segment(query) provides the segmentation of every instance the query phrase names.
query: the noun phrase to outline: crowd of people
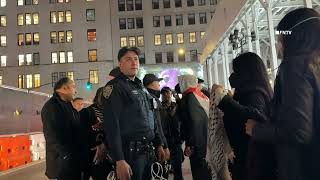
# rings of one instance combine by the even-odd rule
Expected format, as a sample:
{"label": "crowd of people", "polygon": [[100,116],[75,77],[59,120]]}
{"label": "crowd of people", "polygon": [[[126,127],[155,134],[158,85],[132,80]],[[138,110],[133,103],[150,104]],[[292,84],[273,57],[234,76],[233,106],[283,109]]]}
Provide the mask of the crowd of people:
{"label": "crowd of people", "polygon": [[174,89],[167,87],[160,88],[161,79],[154,74],[146,74],[142,81],[136,77],[139,70],[139,48],[120,48],[118,55],[119,66],[110,72],[106,86],[99,88],[91,106],[84,107],[83,98],[74,98],[76,93],[75,82],[66,77],[61,79],[54,85],[54,94],[43,107],[41,114],[46,142],[46,174],[49,179],[68,180],[103,180],[107,179],[132,180],[149,180],[153,179],[166,180],[171,172],[175,180],[183,180],[182,164],[185,158],[189,156],[193,180],[320,180],[319,170],[320,154],[320,81],[320,14],[311,8],[300,8],[288,13],[277,26],[277,31],[292,31],[290,35],[278,35],[278,54],[282,62],[278,70],[274,89],[270,84],[265,64],[257,54],[250,52],[245,52],[232,61],[233,72],[228,79],[233,91],[227,90],[222,86],[215,83],[209,91],[202,86],[203,80],[191,75],[182,75],[178,77],[178,83]]}

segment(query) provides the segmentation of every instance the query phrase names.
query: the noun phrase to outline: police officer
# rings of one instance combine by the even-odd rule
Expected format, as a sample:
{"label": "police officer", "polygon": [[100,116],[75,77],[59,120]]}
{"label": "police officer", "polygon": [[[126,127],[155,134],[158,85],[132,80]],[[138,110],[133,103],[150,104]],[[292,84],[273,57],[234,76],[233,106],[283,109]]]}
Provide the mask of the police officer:
{"label": "police officer", "polygon": [[129,48],[125,47],[119,50],[118,57],[121,75],[108,82],[104,89],[103,94],[105,98],[104,109],[104,128],[111,156],[116,165],[116,174],[118,179],[123,180],[142,180],[150,178],[150,168],[154,155],[154,150],[153,146],[157,148],[161,146],[162,142],[157,127],[157,123],[154,119],[152,105],[153,100],[152,97],[143,86],[141,81],[136,76],[139,69],[139,48]]}

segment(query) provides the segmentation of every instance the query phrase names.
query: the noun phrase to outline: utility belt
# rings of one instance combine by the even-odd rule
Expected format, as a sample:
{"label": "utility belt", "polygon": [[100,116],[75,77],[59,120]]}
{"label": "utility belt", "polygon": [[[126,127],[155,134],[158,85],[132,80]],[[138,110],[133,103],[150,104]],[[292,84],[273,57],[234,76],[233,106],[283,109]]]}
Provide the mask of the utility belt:
{"label": "utility belt", "polygon": [[154,147],[152,142],[140,141],[129,141],[127,147],[128,147],[130,152],[142,153],[146,153],[149,152],[154,151]]}

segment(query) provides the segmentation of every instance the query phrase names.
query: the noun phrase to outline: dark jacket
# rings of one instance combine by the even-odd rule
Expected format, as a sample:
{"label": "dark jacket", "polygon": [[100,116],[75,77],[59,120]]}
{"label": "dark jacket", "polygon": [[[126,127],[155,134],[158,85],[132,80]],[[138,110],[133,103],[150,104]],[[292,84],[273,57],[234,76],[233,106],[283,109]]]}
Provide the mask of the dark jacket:
{"label": "dark jacket", "polygon": [[207,133],[208,121],[208,117],[205,111],[193,93],[187,93],[182,97],[180,107],[182,122],[183,140],[185,140],[187,146],[193,147],[200,150],[202,154],[199,154],[199,157],[203,157],[205,156],[207,141]]}
{"label": "dark jacket", "polygon": [[[125,156],[124,151],[129,149],[122,149],[127,147],[124,145],[131,141],[152,141],[155,139],[161,139],[159,132],[155,123],[153,111],[151,102],[153,98],[142,85],[141,81],[137,78],[133,81],[121,73],[121,75],[107,83],[104,92],[104,96],[106,99],[104,105],[104,128],[107,141],[110,149],[111,155],[114,161],[125,160]],[[155,146],[159,146],[163,142],[156,142]]]}
{"label": "dark jacket", "polygon": [[180,132],[181,123],[176,112],[177,108],[177,104],[175,102],[171,102],[170,105],[169,105],[164,102],[163,101],[160,109],[161,121],[164,134],[170,147],[177,146],[181,146],[182,142]]}
{"label": "dark jacket", "polygon": [[55,93],[45,104],[42,109],[41,114],[43,125],[43,130],[46,142],[46,174],[49,179],[68,176],[77,176],[77,174],[80,174],[80,155],[82,151],[81,138],[82,133],[78,114],[73,108],[70,102],[62,101],[58,94]]}
{"label": "dark jacket", "polygon": [[316,180],[320,179],[320,168],[319,164],[320,160],[320,98],[320,60],[319,56],[305,53],[304,55],[298,55],[285,58],[281,65],[276,79],[275,92],[272,109],[271,124],[258,124],[253,130],[253,138],[259,141],[270,142],[275,144],[279,173],[279,180]]}
{"label": "dark jacket", "polygon": [[[154,117],[157,128],[158,130],[159,128],[159,132],[161,139],[162,145],[164,149],[168,148],[168,144],[166,138],[164,134],[163,129],[161,122],[161,118],[160,113],[161,103],[157,96],[155,95],[154,90],[149,89],[147,88],[148,91],[153,98],[153,107]],[[156,139],[155,142],[160,141]]]}
{"label": "dark jacket", "polygon": [[254,119],[264,123],[268,120],[267,116],[269,111],[268,108],[271,98],[271,93],[264,89],[250,86],[246,89],[243,89],[234,96],[235,100],[229,96],[225,96],[219,104],[218,106],[224,113],[224,125],[231,145],[234,150],[236,158],[231,170],[236,180],[274,180],[274,160],[273,147],[267,144],[261,143],[253,142],[245,132],[245,122],[249,119]]}

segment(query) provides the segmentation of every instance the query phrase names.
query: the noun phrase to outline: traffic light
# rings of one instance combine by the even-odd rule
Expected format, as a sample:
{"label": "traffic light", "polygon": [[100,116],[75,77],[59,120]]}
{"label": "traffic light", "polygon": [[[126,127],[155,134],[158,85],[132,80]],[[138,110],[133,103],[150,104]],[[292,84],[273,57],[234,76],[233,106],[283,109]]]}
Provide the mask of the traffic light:
{"label": "traffic light", "polygon": [[92,90],[92,83],[90,83],[89,80],[86,84],[86,89],[88,90]]}

